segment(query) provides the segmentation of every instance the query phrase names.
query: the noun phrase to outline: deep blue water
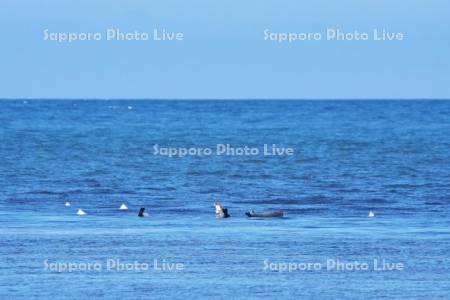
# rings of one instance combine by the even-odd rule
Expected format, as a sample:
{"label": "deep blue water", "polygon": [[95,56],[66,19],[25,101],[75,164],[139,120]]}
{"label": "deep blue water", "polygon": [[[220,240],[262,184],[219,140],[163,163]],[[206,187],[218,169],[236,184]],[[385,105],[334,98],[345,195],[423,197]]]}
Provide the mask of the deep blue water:
{"label": "deep blue water", "polygon": [[[127,101],[0,101],[0,299],[71,298],[232,299],[236,298],[313,299],[450,299],[450,101],[444,101]],[[169,147],[215,147],[217,143],[261,148],[265,144],[292,147],[295,151],[293,156],[189,156],[181,158],[153,155],[153,144]],[[320,263],[323,269],[286,272],[265,269],[264,261],[274,263]],[[45,268],[45,260],[50,263],[98,263],[103,270],[63,272]],[[249,210],[283,209],[287,215],[281,219],[247,219],[243,213]],[[106,270],[107,259],[150,264],[150,270]],[[326,270],[325,261],[368,263],[369,270]],[[182,271],[153,270],[153,259],[183,263]],[[404,264],[404,270],[373,271],[373,259]],[[218,199],[230,210],[230,219],[215,219],[213,203]],[[137,209],[147,207],[149,218],[137,218]],[[123,212],[117,209],[123,201],[131,210]],[[79,207],[88,214],[81,217],[74,214]],[[369,209],[375,211],[376,218],[367,218]],[[72,207],[63,206],[68,200]]]}

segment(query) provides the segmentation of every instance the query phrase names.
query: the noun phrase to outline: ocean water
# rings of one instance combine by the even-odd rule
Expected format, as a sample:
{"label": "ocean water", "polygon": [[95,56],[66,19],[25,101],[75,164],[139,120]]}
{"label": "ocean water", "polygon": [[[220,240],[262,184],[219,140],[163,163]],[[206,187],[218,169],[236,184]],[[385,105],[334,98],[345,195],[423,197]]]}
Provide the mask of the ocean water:
{"label": "ocean water", "polygon": [[[160,299],[450,299],[450,101],[75,101],[0,101],[0,299],[67,298]],[[215,149],[217,144],[229,144],[234,147],[253,147],[261,150],[258,155],[221,155],[170,157],[153,153],[155,144],[165,147],[199,147]],[[283,209],[286,217],[279,219],[248,219],[243,213],[249,210]],[[263,144],[294,148],[294,155],[270,156],[262,154]],[[215,219],[213,204],[218,199],[230,210],[231,219]],[[146,207],[148,218],[137,218],[139,207]],[[128,211],[117,210],[123,201],[130,207]],[[86,211],[87,216],[76,216],[78,207]],[[373,210],[377,216],[368,219],[368,210]]]}

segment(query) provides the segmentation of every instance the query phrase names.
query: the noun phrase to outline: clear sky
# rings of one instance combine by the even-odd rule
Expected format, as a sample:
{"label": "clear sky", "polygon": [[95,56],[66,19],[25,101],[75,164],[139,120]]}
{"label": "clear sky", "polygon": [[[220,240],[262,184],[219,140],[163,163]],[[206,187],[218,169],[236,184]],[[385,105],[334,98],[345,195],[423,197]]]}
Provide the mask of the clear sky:
{"label": "clear sky", "polygon": [[[331,98],[450,98],[450,0],[346,0],[338,1],[264,0],[69,0],[2,0],[0,6],[0,98]],[[375,28],[405,33],[404,41],[309,41],[286,43],[264,40],[264,30],[268,29],[272,32],[323,32],[328,28],[339,28],[345,31],[371,32]],[[184,33],[184,40],[175,42],[135,41],[88,41],[65,43],[44,40],[43,30],[51,32],[99,32],[104,33],[107,28],[118,28],[124,31],[152,32],[155,28]]]}

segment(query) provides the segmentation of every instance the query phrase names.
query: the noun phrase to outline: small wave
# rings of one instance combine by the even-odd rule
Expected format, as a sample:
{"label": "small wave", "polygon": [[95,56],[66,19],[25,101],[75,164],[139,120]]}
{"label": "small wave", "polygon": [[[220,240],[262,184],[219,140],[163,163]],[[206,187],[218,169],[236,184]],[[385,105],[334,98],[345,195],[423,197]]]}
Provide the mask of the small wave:
{"label": "small wave", "polygon": [[335,145],[341,150],[347,150],[357,148],[361,149],[366,148],[370,146],[370,143],[363,141],[359,141],[351,139],[339,138],[337,139],[325,141],[327,142],[325,143]]}
{"label": "small wave", "polygon": [[97,189],[89,190],[85,191],[85,194],[94,194],[98,195],[109,194],[113,194],[115,191],[113,189],[107,188],[103,188],[101,189]]}
{"label": "small wave", "polygon": [[212,188],[211,189],[203,190],[197,192],[197,193],[202,194],[208,194],[217,193],[221,193],[224,191],[220,189],[216,189]]}
{"label": "small wave", "polygon": [[94,179],[87,179],[81,182],[84,183],[91,187],[99,187],[101,186],[100,182]]}
{"label": "small wave", "polygon": [[184,208],[174,208],[167,210],[174,213],[184,213],[182,214],[191,213],[198,213],[199,211],[194,209]]}
{"label": "small wave", "polygon": [[176,200],[176,198],[172,197],[157,197],[159,196],[153,198],[156,200]]}
{"label": "small wave", "polygon": [[293,209],[284,209],[284,211],[288,214],[305,214],[312,213],[317,214],[325,212],[330,210],[327,208],[297,208]]}
{"label": "small wave", "polygon": [[272,179],[276,177],[270,174],[251,175],[249,173],[248,175],[246,174],[242,175],[234,174],[233,175],[229,175],[229,177],[240,178],[244,178],[247,180],[270,179]]}
{"label": "small wave", "polygon": [[413,175],[418,173],[418,172],[415,168],[409,167],[402,167],[400,171],[400,175]]}
{"label": "small wave", "polygon": [[294,160],[295,163],[307,163],[316,162],[320,160],[320,158],[318,157],[304,157],[306,158],[302,158]]}
{"label": "small wave", "polygon": [[245,176],[241,174],[237,173],[238,174],[231,174],[227,176],[230,178],[244,178]]}
{"label": "small wave", "polygon": [[304,202],[310,204],[329,204],[334,203],[342,199],[343,198],[333,198],[325,196],[317,195],[319,196],[313,196],[304,198]]}
{"label": "small wave", "polygon": [[187,172],[187,175],[190,176],[223,176],[227,175],[227,171],[223,170],[217,170],[215,171],[208,172],[204,171],[191,171]]}
{"label": "small wave", "polygon": [[297,199],[267,199],[265,200],[248,200],[240,201],[238,202],[244,204],[263,205],[297,205],[302,204],[305,202],[303,200]]}
{"label": "small wave", "polygon": [[153,191],[174,191],[177,189],[173,187],[147,187],[142,189]]}
{"label": "small wave", "polygon": [[346,187],[342,184],[338,182],[324,182],[317,186],[320,186],[318,187],[329,188],[344,188]]}
{"label": "small wave", "polygon": [[428,184],[430,183],[426,184],[393,184],[385,185],[385,188],[392,189],[414,189],[428,187],[432,187],[432,184]]}
{"label": "small wave", "polygon": [[[139,207],[147,207],[147,209],[151,212],[158,208],[158,210],[171,210],[171,206],[168,206],[168,205],[167,201],[163,200],[156,201],[154,200],[146,200],[139,203]],[[172,203],[171,203],[172,205],[174,204]]]}
{"label": "small wave", "polygon": [[370,198],[372,199],[368,199],[364,201],[370,204],[383,204],[394,203],[392,202],[382,198]]}
{"label": "small wave", "polygon": [[348,193],[359,193],[363,191],[361,190],[356,188],[344,189],[346,188],[337,190],[337,192]]}
{"label": "small wave", "polygon": [[272,199],[250,200],[245,200],[239,202],[245,204],[246,204],[279,205],[290,205],[313,204],[331,204],[342,198],[334,198],[322,196],[313,196],[311,197],[307,197],[300,199],[292,199],[280,198]]}
{"label": "small wave", "polygon": [[68,192],[57,192],[45,190],[35,190],[37,191],[32,191],[23,193],[23,194],[36,195],[56,195],[58,196],[66,193]]}
{"label": "small wave", "polygon": [[391,207],[386,210],[397,211],[402,213],[415,212],[422,212],[424,208],[418,207],[408,206],[410,207]]}
{"label": "small wave", "polygon": [[423,204],[428,205],[445,205],[445,203],[439,202],[426,202]]}
{"label": "small wave", "polygon": [[265,160],[251,159],[246,160],[242,161],[242,163],[255,164],[262,164],[266,162]]}

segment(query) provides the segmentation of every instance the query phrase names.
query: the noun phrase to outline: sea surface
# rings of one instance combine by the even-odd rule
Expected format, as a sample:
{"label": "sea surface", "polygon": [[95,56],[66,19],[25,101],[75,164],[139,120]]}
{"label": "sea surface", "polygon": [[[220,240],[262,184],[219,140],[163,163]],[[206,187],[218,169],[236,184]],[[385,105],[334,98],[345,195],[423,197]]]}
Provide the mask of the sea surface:
{"label": "sea surface", "polygon": [[[262,299],[450,299],[450,101],[75,101],[29,101],[0,101],[0,299]],[[153,153],[156,143],[161,147],[184,148],[214,148],[219,144],[260,149],[259,155],[221,155],[170,157]],[[249,219],[243,214],[250,209],[259,210],[284,209],[285,218]],[[263,155],[264,144],[294,149],[294,155]],[[216,219],[213,206],[216,200],[228,208],[232,218]],[[145,207],[149,217],[137,218],[139,207]],[[129,211],[117,210],[122,203],[128,204]],[[75,215],[79,207],[86,212],[85,216]],[[122,263],[123,269],[112,266],[110,262]],[[367,217],[371,209],[376,217]],[[357,263],[368,267],[357,269]]]}

